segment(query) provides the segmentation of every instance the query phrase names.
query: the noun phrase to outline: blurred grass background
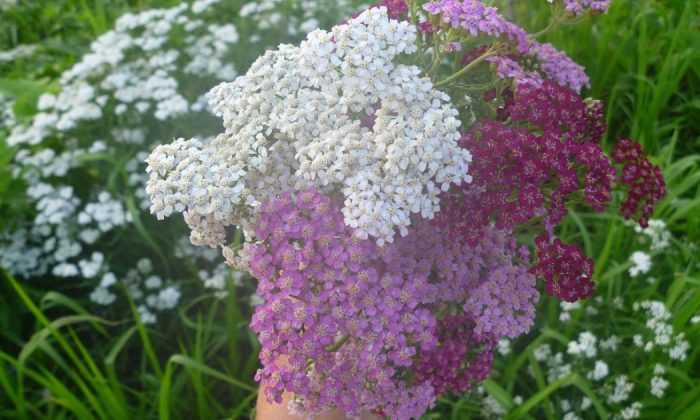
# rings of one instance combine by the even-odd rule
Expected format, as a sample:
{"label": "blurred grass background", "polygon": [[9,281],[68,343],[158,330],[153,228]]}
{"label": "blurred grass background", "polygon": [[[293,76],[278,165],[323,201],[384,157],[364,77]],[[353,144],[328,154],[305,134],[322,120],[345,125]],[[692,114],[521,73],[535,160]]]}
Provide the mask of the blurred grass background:
{"label": "blurred grass background", "polygon": [[[545,297],[540,304],[537,327],[514,343],[511,354],[495,358],[494,377],[485,383],[485,392],[501,404],[507,418],[561,418],[560,399],[573,388],[594,400],[589,418],[613,417],[583,372],[575,372],[561,381],[547,383],[534,352],[539,343],[548,342],[563,349],[584,330],[630,338],[644,327],[644,319],[616,316],[615,301],[620,298],[627,304],[648,299],[663,301],[672,314],[674,329],[684,332],[692,347],[687,358],[674,368],[672,383],[664,399],[643,398],[645,418],[700,419],[700,325],[687,322],[700,309],[700,279],[696,246],[700,237],[700,23],[697,0],[614,0],[608,14],[551,33],[546,39],[584,65],[592,81],[589,95],[605,101],[609,131],[605,141],[609,148],[619,136],[639,139],[654,162],[662,166],[668,185],[668,195],[658,206],[655,218],[664,220],[674,235],[672,247],[655,256],[651,274],[660,280],[652,284],[627,276],[628,258],[635,248],[635,234],[612,209],[604,214],[572,213],[560,233],[569,242],[579,243],[596,262],[597,295],[604,298],[593,316],[582,308],[572,312],[573,321],[563,324],[559,321],[560,306],[557,300]],[[0,418],[95,419],[245,418],[252,415],[257,386],[252,379],[258,364],[256,339],[248,327],[251,311],[247,298],[256,288],[250,281],[242,288],[231,288],[225,300],[206,300],[206,296],[178,309],[178,316],[155,328],[142,325],[132,304],[133,319],[107,319],[91,314],[83,300],[21,283],[4,273],[0,288]],[[16,7],[0,11],[0,48],[5,51],[23,44],[37,44],[41,50],[40,59],[0,62],[0,90],[9,90],[13,79],[34,80],[45,88],[86,51],[92,39],[107,30],[122,12],[174,5],[175,1],[85,0],[20,1]],[[483,417],[482,394],[443,397],[427,418],[465,419]],[[516,21],[530,30],[543,27],[549,12],[547,1],[514,1]],[[661,359],[660,353],[641,354],[627,342],[630,350],[619,352],[618,359],[605,361],[633,377],[641,359],[651,368]],[[7,167],[13,151],[0,142],[0,206],[11,205],[11,182]],[[25,86],[27,115],[34,110],[32,86]]]}

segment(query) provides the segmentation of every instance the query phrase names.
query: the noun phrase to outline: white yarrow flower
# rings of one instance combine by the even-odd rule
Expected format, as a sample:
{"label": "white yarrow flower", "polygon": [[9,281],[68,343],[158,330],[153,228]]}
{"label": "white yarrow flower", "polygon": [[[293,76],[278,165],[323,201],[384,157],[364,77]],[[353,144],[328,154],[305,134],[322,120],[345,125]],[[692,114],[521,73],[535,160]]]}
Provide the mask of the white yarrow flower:
{"label": "white yarrow flower", "polygon": [[[147,189],[152,201],[151,210],[159,219],[182,211],[191,229],[193,244],[216,247],[224,244],[226,227],[236,224],[248,231],[261,203],[284,192],[316,187],[324,193],[338,191],[345,196],[343,211],[345,223],[355,229],[358,238],[374,237],[379,245],[393,240],[395,232],[406,235],[412,213],[431,219],[439,208],[438,194],[453,185],[471,181],[466,172],[472,156],[456,144],[460,137],[458,111],[452,108],[447,95],[434,89],[431,80],[422,76],[420,67],[394,64],[399,55],[415,53],[416,27],[407,22],[389,19],[385,7],[369,10],[330,31],[313,30],[299,46],[282,45],[257,59],[246,74],[212,89],[208,96],[213,113],[223,118],[225,132],[210,141],[177,139],[174,143],[156,148],[148,159],[149,180]],[[257,6],[245,6],[241,13],[257,13]]]}

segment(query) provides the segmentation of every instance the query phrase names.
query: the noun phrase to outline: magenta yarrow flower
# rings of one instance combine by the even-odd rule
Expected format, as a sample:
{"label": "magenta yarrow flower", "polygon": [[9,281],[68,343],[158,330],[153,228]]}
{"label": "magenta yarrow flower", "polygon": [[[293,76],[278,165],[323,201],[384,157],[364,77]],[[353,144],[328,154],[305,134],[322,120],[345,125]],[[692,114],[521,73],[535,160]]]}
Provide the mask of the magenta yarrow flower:
{"label": "magenta yarrow flower", "polygon": [[490,333],[496,336],[514,338],[529,331],[530,327],[534,324],[535,310],[534,304],[538,301],[539,295],[535,287],[536,283],[535,278],[523,266],[511,266],[503,265],[490,273],[485,281],[472,291],[464,306],[465,312],[470,315],[476,324],[474,329],[476,333]]}
{"label": "magenta yarrow flower", "polygon": [[447,392],[469,392],[475,384],[486,379],[490,375],[493,358],[492,350],[496,348],[498,340],[491,334],[476,332],[474,322],[467,314],[458,316],[448,315],[440,321],[437,327],[437,336],[441,346],[422,353],[414,368],[416,380],[428,380],[434,388],[437,395]]}
{"label": "magenta yarrow flower", "polygon": [[542,76],[536,71],[527,71],[515,60],[506,56],[493,56],[486,59],[489,62],[493,63],[496,67],[496,72],[499,78],[506,79],[513,79],[518,86],[523,85],[529,85],[535,87],[540,87],[542,83]]}
{"label": "magenta yarrow flower", "polygon": [[506,39],[516,43],[517,50],[523,54],[529,52],[530,48],[526,32],[521,28],[502,17],[494,7],[488,6],[477,0],[441,0],[433,2],[423,4],[423,9],[433,15],[441,15],[443,22],[454,28],[461,28],[473,37],[478,37],[483,35]]}
{"label": "magenta yarrow flower", "polygon": [[573,92],[548,80],[539,88],[524,86],[519,87],[506,111],[510,120],[522,126],[512,127],[504,123],[486,120],[480,122],[460,139],[460,145],[470,150],[475,160],[470,170],[474,182],[468,187],[452,189],[441,196],[441,210],[436,216],[435,222],[455,235],[472,243],[481,239],[482,228],[493,222],[497,228],[508,231],[536,217],[547,219],[548,223],[558,224],[568,212],[566,206],[566,197],[581,190],[587,202],[595,211],[603,211],[604,205],[612,199],[611,185],[615,178],[615,171],[598,143],[601,123],[596,119],[602,116],[597,105],[588,105]]}
{"label": "magenta yarrow flower", "polygon": [[652,164],[644,154],[641,144],[628,139],[622,139],[618,143],[612,155],[616,163],[623,165],[619,182],[629,188],[626,200],[622,203],[621,212],[626,219],[636,219],[642,227],[646,228],[650,217],[653,213],[653,207],[665,195],[666,187],[662,172],[659,166]]}
{"label": "magenta yarrow flower", "polygon": [[509,117],[517,121],[530,124],[546,131],[553,131],[554,134],[561,135],[563,140],[573,140],[577,142],[588,142],[599,143],[605,130],[605,123],[602,105],[598,102],[585,101],[575,92],[568,88],[546,80],[540,88],[529,86],[521,86],[516,91],[516,98],[511,103],[508,109]]}
{"label": "magenta yarrow flower", "polygon": [[533,40],[529,40],[532,48],[529,54],[523,55],[512,54],[507,56],[499,55],[488,57],[486,60],[494,64],[497,76],[502,79],[512,79],[516,86],[525,85],[537,88],[541,86],[544,79],[556,82],[560,86],[567,87],[578,94],[583,86],[590,87],[590,82],[583,67],[573,61],[565,54],[550,44],[541,44]]}
{"label": "magenta yarrow flower", "polygon": [[588,9],[599,12],[606,12],[609,7],[611,0],[563,0],[566,11],[575,15],[579,15],[583,13]]}
{"label": "magenta yarrow flower", "polygon": [[[450,360],[460,372],[462,384],[454,389],[463,389],[488,375],[492,345],[484,347],[484,343],[527,331],[534,321],[534,304],[538,299],[533,277],[526,268],[515,264],[515,257],[524,257],[512,237],[494,228],[484,227],[481,241],[474,246],[462,241],[452,240],[436,225],[417,221],[409,235],[380,247],[370,240],[359,240],[344,223],[340,204],[315,190],[303,190],[295,195],[288,193],[262,204],[256,232],[260,242],[247,247],[252,274],[258,279],[258,294],[265,302],[257,307],[251,325],[261,344],[260,360],[263,366],[256,375],[256,380],[263,382],[268,400],[281,401],[283,391],[293,392],[298,409],[314,414],[336,406],[349,414],[371,411],[395,418],[410,418],[424,412],[440,394],[440,372],[433,379],[424,368],[422,380],[406,381],[405,371],[439,355],[454,344],[439,341],[438,313],[446,310],[457,313],[464,323],[456,331],[468,331],[475,339],[464,342]],[[472,365],[463,370],[464,357],[477,352]]]}
{"label": "magenta yarrow flower", "polygon": [[580,248],[562,243],[560,239],[551,237],[547,235],[543,235],[535,239],[537,250],[537,264],[532,267],[531,272],[535,275],[544,277],[547,293],[560,298],[568,302],[572,302],[589,297],[594,293],[594,285],[592,278],[594,264],[592,260],[584,255]]}
{"label": "magenta yarrow flower", "polygon": [[583,67],[572,60],[564,53],[558,50],[552,45],[548,43],[542,44],[535,41],[531,41],[533,47],[531,53],[536,57],[542,71],[547,78],[556,82],[561,86],[567,86],[578,93],[583,86],[590,87],[590,81]]}
{"label": "magenta yarrow flower", "polygon": [[374,7],[386,7],[388,15],[391,19],[397,19],[404,15],[408,12],[408,7],[405,0],[383,0]]}

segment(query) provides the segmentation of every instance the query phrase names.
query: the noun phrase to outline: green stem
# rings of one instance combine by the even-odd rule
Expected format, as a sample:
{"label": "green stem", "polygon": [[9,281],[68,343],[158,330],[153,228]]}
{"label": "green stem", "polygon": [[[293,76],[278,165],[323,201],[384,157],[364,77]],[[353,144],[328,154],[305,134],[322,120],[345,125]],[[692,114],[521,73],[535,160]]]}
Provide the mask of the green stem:
{"label": "green stem", "polygon": [[560,7],[555,7],[554,15],[551,20],[549,24],[543,29],[533,34],[528,37],[530,39],[534,39],[539,37],[562,25],[571,24],[575,24],[579,22],[583,19],[584,14],[571,18],[567,19],[566,12],[559,8]]}
{"label": "green stem", "polygon": [[330,352],[334,352],[338,350],[345,342],[347,342],[351,335],[347,334],[340,338],[337,342],[336,342],[326,347],[326,351]]}
{"label": "green stem", "polygon": [[434,84],[434,87],[440,87],[453,81],[465,75],[480,63],[490,56],[494,55],[496,51],[495,48],[491,48],[486,52],[482,55],[457,72],[446,78]]}
{"label": "green stem", "polygon": [[535,33],[530,35],[528,38],[533,39],[537,38],[547,33],[553,29],[556,25],[555,21],[551,21],[548,25],[548,26],[541,30]]}
{"label": "green stem", "polygon": [[439,52],[439,47],[438,49],[439,41],[439,33],[435,33],[433,36],[433,45],[432,49],[433,59],[432,64],[430,68],[427,72],[428,76],[432,76],[439,66],[440,62],[441,62],[442,56]]}
{"label": "green stem", "polygon": [[410,0],[409,3],[410,12],[411,20],[414,25],[417,25],[417,9],[418,5],[416,1],[414,0]]}

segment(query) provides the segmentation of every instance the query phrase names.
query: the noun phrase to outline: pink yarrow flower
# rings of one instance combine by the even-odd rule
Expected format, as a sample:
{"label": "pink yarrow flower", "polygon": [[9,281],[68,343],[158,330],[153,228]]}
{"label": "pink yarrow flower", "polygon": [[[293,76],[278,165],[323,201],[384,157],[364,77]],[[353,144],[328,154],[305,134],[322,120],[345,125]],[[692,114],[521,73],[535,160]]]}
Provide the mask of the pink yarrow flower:
{"label": "pink yarrow flower", "polygon": [[477,0],[440,0],[424,4],[422,8],[432,15],[441,15],[444,22],[454,28],[462,28],[472,36],[477,37],[484,35],[505,39],[515,42],[519,52],[526,53],[530,50],[526,33],[523,29],[502,17],[494,7],[488,6]]}

